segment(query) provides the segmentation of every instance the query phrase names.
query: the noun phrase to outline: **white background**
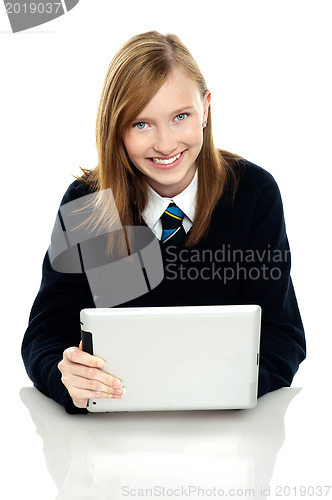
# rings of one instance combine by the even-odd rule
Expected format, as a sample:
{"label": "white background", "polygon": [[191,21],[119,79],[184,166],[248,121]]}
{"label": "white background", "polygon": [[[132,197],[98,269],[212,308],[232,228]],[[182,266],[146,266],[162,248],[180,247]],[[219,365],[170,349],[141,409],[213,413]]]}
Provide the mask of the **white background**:
{"label": "white background", "polygon": [[[40,284],[42,259],[47,248],[58,205],[67,187],[80,172],[79,167],[93,168],[97,161],[94,130],[97,105],[107,67],[115,51],[132,35],[153,29],[177,34],[189,48],[200,66],[212,95],[212,113],[215,144],[220,147],[237,153],[273,173],[282,193],[288,235],[292,252],[292,274],[299,305],[307,336],[308,358],[301,366],[294,383],[316,397],[300,411],[310,412],[319,439],[325,439],[321,424],[328,417],[319,410],[330,399],[331,305],[331,156],[331,74],[331,1],[267,0],[198,1],[192,0],[145,1],[81,0],[73,10],[52,22],[24,32],[12,34],[2,2],[0,6],[0,51],[1,71],[0,90],[2,243],[1,247],[2,319],[2,378],[10,399],[16,400],[19,387],[31,385],[20,358],[20,345],[26,327],[31,306]],[[289,436],[299,448],[303,440],[317,443],[307,425],[302,428],[298,413],[289,410],[288,425],[295,432]],[[291,465],[281,450],[276,468],[286,477]],[[322,446],[317,452],[323,469],[327,459]],[[14,414],[12,422],[22,422]],[[296,477],[300,479],[300,466]]]}

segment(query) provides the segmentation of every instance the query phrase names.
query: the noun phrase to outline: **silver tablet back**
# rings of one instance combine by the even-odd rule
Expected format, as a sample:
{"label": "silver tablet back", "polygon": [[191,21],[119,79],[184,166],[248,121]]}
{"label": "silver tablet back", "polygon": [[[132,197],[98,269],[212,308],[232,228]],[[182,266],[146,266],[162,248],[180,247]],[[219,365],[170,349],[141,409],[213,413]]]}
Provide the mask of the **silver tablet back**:
{"label": "silver tablet back", "polygon": [[122,399],[99,399],[89,400],[88,410],[95,412],[193,410],[253,408],[257,402],[257,392],[261,313],[260,306],[254,305],[220,306],[190,306],[166,307],[87,309],[81,310],[81,323],[83,343],[83,349],[92,352],[106,360],[105,370],[123,381],[126,392]]}

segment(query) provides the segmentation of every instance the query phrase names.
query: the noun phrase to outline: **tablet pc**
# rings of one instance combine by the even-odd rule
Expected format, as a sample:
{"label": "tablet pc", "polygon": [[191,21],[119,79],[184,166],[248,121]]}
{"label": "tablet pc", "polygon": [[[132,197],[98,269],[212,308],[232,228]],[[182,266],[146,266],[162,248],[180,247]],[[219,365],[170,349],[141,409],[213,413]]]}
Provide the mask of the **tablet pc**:
{"label": "tablet pc", "polygon": [[88,402],[88,411],[95,412],[194,410],[253,408],[257,402],[261,313],[261,308],[257,305],[213,305],[209,306],[195,306],[83,309],[80,313],[83,348],[87,352],[98,355],[106,361],[105,371],[122,380],[126,392],[121,399],[93,399]]}

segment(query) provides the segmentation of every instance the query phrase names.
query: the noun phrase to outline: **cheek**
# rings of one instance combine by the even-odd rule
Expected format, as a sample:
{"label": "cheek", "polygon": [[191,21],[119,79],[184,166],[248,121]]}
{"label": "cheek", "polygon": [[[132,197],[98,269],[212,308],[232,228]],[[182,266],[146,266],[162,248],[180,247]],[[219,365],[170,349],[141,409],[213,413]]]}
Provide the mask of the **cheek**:
{"label": "cheek", "polygon": [[138,156],[140,152],[140,141],[138,141],[136,137],[129,133],[123,137],[123,142],[130,158],[132,158]]}
{"label": "cheek", "polygon": [[187,127],[185,134],[187,144],[191,146],[196,146],[201,145],[203,141],[203,136],[201,124],[197,122],[191,124],[191,125]]}

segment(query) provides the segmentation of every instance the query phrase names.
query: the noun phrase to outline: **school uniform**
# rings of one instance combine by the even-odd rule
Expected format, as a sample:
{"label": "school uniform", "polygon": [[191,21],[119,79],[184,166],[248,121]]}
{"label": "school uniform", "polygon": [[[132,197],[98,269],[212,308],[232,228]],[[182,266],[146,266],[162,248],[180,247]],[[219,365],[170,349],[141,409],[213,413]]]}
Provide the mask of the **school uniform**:
{"label": "school uniform", "polygon": [[[290,252],[286,231],[281,196],[277,185],[271,174],[254,164],[244,160],[242,164],[243,169],[233,206],[222,195],[214,209],[208,233],[198,244],[190,249],[185,247],[185,238],[176,245],[160,245],[164,269],[164,276],[161,282],[148,292],[116,307],[129,307],[232,304],[259,304],[262,309],[262,321],[258,397],[290,384],[306,354],[305,335],[290,274]],[[80,329],[79,314],[81,309],[95,306],[86,275],[82,273],[63,273],[53,270],[47,252],[44,259],[41,286],[32,308],[28,327],[23,340],[22,355],[28,375],[39,390],[62,405],[68,413],[86,413],[86,409],[75,408],[66,388],[61,381],[61,374],[57,366],[65,349],[80,343]],[[162,230],[160,216],[172,200],[184,213],[183,227],[188,235],[194,221],[196,208],[197,173],[191,183],[183,192],[173,198],[163,198],[149,187],[147,205],[142,215],[143,221],[160,240]],[[68,203],[88,194],[88,187],[80,181],[75,181],[69,187],[60,205]]]}

